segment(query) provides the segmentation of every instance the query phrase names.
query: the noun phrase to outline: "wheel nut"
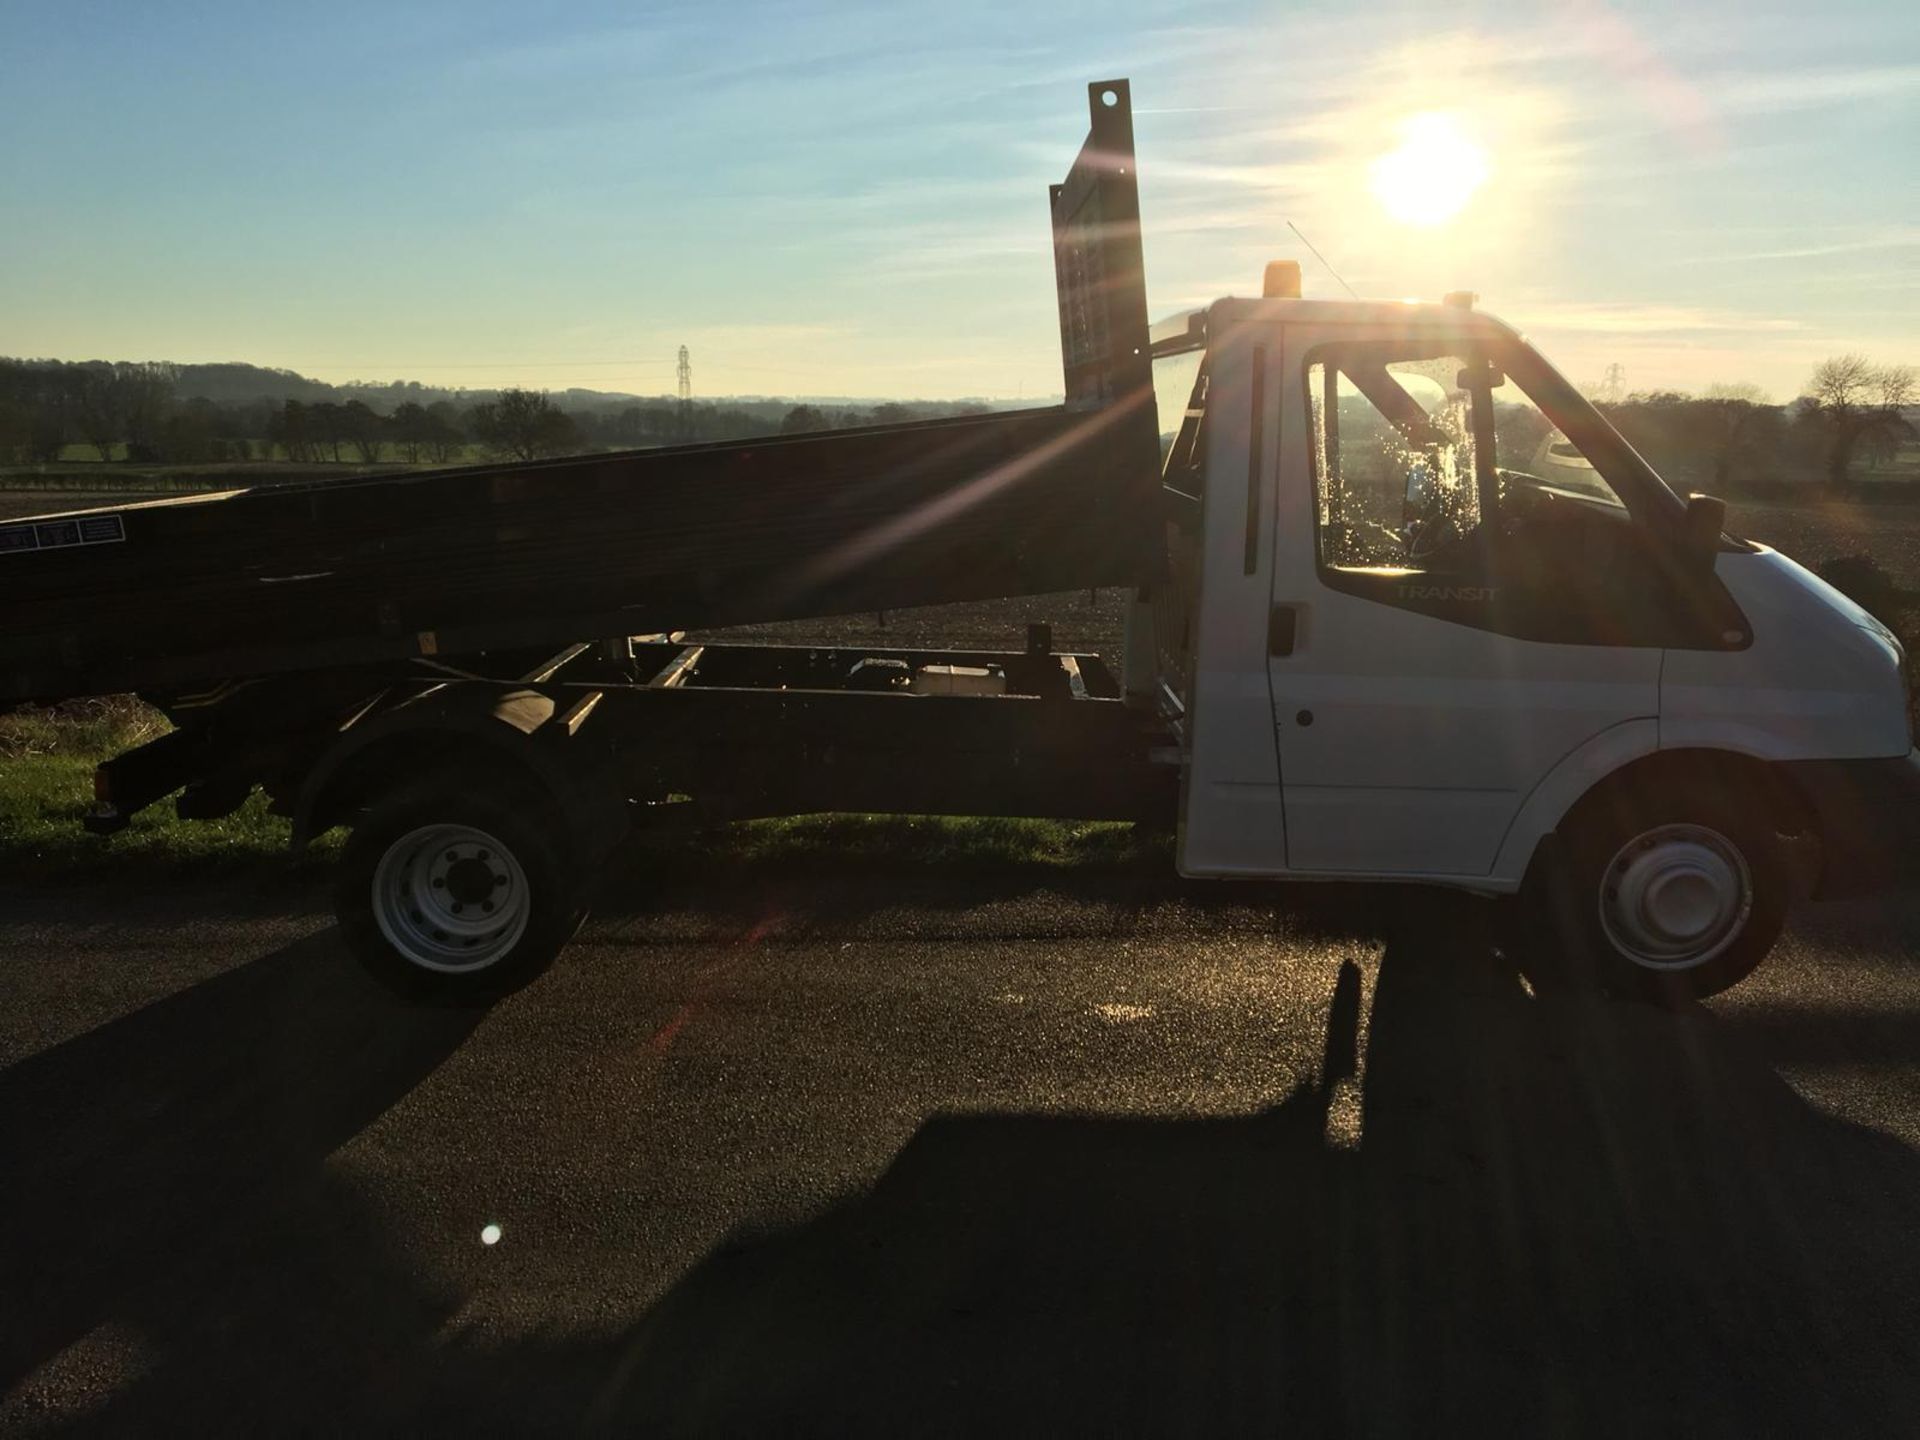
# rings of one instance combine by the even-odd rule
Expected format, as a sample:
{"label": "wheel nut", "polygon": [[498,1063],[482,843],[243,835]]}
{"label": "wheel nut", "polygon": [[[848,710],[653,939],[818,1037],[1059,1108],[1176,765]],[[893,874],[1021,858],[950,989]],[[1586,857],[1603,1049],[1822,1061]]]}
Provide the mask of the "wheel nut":
{"label": "wheel nut", "polygon": [[432,882],[433,889],[444,888],[444,880],[440,877],[433,877]]}
{"label": "wheel nut", "polygon": [[481,906],[484,913],[491,913],[494,907],[491,901],[482,901]]}
{"label": "wheel nut", "polygon": [[452,905],[451,909],[454,914],[459,914],[463,913],[464,906],[457,902]]}

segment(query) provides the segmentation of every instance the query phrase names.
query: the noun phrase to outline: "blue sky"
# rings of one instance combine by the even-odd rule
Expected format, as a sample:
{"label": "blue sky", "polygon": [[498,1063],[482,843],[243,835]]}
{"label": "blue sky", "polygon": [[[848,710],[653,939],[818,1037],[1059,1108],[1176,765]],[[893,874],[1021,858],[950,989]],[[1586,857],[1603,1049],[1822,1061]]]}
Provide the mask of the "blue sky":
{"label": "blue sky", "polygon": [[[1498,4],[1327,4],[607,5],[155,3],[0,1],[0,353],[79,358],[245,359],[335,379],[404,377],[449,384],[671,390],[675,347],[692,347],[696,393],[1049,396],[1060,388],[1044,195],[1085,134],[1085,82],[1123,74],[1134,81],[1150,291],[1156,315],[1256,287],[1265,259],[1301,257],[1310,294],[1339,290],[1286,227],[1295,221],[1362,295],[1427,296],[1469,287],[1581,381],[1620,364],[1629,388],[1750,381],[1788,399],[1817,359],[1840,350],[1920,363],[1920,7],[1910,3]],[[1445,111],[1485,149],[1491,175],[1453,222],[1429,230],[1401,224],[1367,190],[1369,167],[1410,113]]]}

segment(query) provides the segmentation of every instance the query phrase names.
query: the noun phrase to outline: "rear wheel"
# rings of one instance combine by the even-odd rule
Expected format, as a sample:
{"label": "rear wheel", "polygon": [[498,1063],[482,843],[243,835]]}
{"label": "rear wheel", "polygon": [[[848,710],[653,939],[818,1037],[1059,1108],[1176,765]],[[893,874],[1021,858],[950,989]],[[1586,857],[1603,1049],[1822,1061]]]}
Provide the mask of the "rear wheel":
{"label": "rear wheel", "polygon": [[485,778],[453,776],[423,781],[377,806],[354,827],[346,846],[336,888],[336,915],[358,961],[383,984],[409,998],[450,1003],[485,1003],[524,984],[546,968],[579,923],[578,885],[559,818],[531,788],[488,789]]}
{"label": "rear wheel", "polygon": [[1742,796],[1680,787],[1668,793],[1613,788],[1582,803],[1564,828],[1564,867],[1557,877],[1540,865],[1530,880],[1538,943],[1558,950],[1554,962],[1617,993],[1670,1002],[1713,996],[1744,979],[1769,952],[1784,924],[1791,889],[1784,845],[1771,820]]}

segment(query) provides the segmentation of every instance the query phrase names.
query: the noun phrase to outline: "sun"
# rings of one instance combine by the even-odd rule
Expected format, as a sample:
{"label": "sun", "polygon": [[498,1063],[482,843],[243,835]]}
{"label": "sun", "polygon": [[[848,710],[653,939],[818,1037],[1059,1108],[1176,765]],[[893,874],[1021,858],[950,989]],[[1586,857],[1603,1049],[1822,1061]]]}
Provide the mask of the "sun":
{"label": "sun", "polygon": [[1464,132],[1455,116],[1445,112],[1421,112],[1402,121],[1397,128],[1400,144],[1374,161],[1370,171],[1371,190],[1392,218],[1410,225],[1428,227],[1440,226],[1458,214],[1492,173],[1488,153]]}

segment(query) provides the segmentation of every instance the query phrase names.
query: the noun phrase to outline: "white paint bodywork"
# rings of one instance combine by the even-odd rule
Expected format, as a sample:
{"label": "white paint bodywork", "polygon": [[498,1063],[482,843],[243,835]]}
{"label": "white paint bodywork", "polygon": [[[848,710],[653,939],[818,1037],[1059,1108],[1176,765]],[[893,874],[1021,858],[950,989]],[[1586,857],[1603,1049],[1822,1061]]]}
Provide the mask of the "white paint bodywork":
{"label": "white paint bodywork", "polygon": [[1668,651],[1662,685],[1661,745],[1667,748],[1714,748],[1767,760],[1876,758],[1907,753],[1907,721],[1897,645],[1885,629],[1858,605],[1788,558],[1761,546],[1754,554],[1721,554],[1715,570],[1751,621],[1753,644],[1742,651]]}
{"label": "white paint bodywork", "polygon": [[[1189,673],[1184,679],[1188,744],[1183,780],[1178,865],[1185,875],[1258,877],[1289,873],[1273,703],[1264,660],[1273,560],[1272,527],[1256,527],[1255,572],[1245,573],[1247,485],[1256,484],[1271,516],[1281,446],[1274,444],[1282,334],[1277,328],[1242,325],[1222,330],[1210,347],[1209,416],[1231,421],[1208,424],[1207,489],[1202,512],[1202,564]],[[1263,441],[1256,469],[1251,443],[1256,359],[1265,381],[1259,395]]]}
{"label": "white paint bodywork", "polygon": [[[1749,620],[1753,640],[1743,648],[1713,651],[1536,643],[1399,609],[1324,586],[1315,563],[1313,476],[1303,364],[1324,341],[1434,334],[1524,344],[1493,318],[1449,307],[1278,300],[1219,302],[1209,314],[1206,468],[1196,617],[1185,675],[1163,677],[1187,699],[1178,868],[1192,876],[1407,880],[1495,893],[1517,890],[1540,840],[1595,783],[1660,749],[1716,749],[1768,761],[1902,756],[1910,749],[1898,650],[1890,635],[1853,603],[1775,552],[1721,553],[1715,569]],[[1268,657],[1268,615],[1275,604],[1295,607],[1297,637],[1292,655]],[[1258,487],[1258,527],[1248,551],[1249,484]]]}

